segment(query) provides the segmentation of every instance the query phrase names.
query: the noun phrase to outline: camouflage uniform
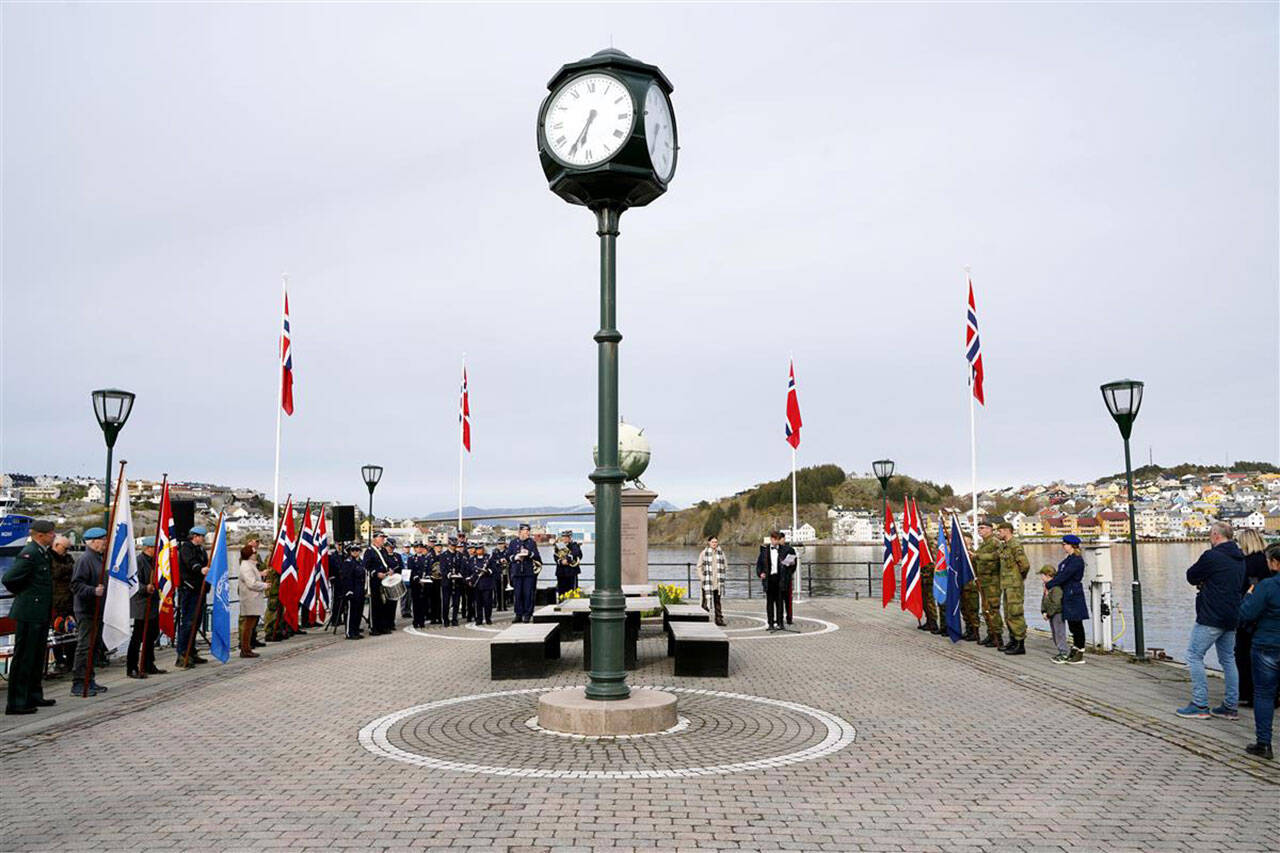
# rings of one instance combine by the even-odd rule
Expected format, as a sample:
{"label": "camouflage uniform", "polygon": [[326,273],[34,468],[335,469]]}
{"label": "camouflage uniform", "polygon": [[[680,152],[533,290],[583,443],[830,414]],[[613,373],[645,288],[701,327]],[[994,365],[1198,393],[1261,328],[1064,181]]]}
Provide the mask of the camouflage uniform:
{"label": "camouflage uniform", "polygon": [[1025,553],[1021,542],[1014,536],[999,545],[1000,580],[1003,597],[1005,620],[1012,641],[1023,642],[1028,628],[1024,618],[1024,584],[1029,568],[1029,561]]}
{"label": "camouflage uniform", "polygon": [[978,583],[976,578],[963,587],[961,591],[961,613],[964,625],[964,639],[978,641],[979,597]]}
{"label": "camouflage uniform", "polygon": [[265,614],[262,621],[265,640],[274,641],[285,639],[285,625],[282,618],[279,597],[279,585],[280,577],[273,567],[268,566],[262,571],[262,576],[267,585],[266,593],[267,599]]}
{"label": "camouflage uniform", "polygon": [[931,563],[922,562],[921,569],[921,585],[924,617],[926,621],[922,628],[926,630],[935,631],[940,623],[936,617],[938,610],[934,595],[934,569]]}
{"label": "camouflage uniform", "polygon": [[982,611],[988,631],[987,644],[997,646],[1001,645],[1002,628],[1000,611],[1001,581],[999,554],[999,541],[993,533],[989,533],[975,553],[975,569],[982,595]]}

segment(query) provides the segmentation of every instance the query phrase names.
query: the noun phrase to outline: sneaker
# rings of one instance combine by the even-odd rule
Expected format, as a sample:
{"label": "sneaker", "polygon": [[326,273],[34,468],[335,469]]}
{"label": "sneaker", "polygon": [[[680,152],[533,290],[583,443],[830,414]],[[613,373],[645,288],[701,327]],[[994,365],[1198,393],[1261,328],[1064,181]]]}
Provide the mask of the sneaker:
{"label": "sneaker", "polygon": [[1085,661],[1084,655],[1082,649],[1072,648],[1065,663],[1072,665],[1083,665]]}
{"label": "sneaker", "polygon": [[1187,706],[1177,709],[1174,713],[1181,717],[1195,719],[1209,719],[1211,715],[1208,708],[1203,706],[1198,706],[1194,704],[1188,704]]}
{"label": "sneaker", "polygon": [[1237,709],[1228,707],[1223,705],[1213,708],[1209,712],[1212,716],[1230,721],[1238,721],[1239,718]]}
{"label": "sneaker", "polygon": [[1060,653],[1052,657],[1052,662],[1058,664],[1063,664],[1068,662],[1069,656],[1067,653]]}
{"label": "sneaker", "polygon": [[1245,747],[1245,751],[1249,754],[1265,759],[1270,760],[1274,758],[1271,744],[1256,743]]}

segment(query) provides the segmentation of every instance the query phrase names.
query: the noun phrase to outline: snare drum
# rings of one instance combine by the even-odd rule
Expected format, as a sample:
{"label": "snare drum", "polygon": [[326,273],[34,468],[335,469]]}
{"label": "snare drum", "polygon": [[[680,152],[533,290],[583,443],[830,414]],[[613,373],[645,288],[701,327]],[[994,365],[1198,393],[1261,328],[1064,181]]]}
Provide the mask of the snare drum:
{"label": "snare drum", "polygon": [[406,589],[401,574],[397,573],[391,573],[381,580],[384,597],[389,601],[397,601],[404,596]]}

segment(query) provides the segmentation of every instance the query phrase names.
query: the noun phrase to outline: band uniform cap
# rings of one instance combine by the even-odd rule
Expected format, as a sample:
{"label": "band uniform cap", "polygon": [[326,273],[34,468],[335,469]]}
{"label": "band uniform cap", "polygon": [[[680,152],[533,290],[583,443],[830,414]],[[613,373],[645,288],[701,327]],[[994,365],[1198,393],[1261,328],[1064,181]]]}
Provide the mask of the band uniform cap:
{"label": "band uniform cap", "polygon": [[54,532],[55,528],[53,522],[45,519],[40,519],[31,523],[29,530],[34,533],[46,534]]}
{"label": "band uniform cap", "polygon": [[1014,529],[1013,525],[1009,522],[1003,521],[997,525],[997,529],[1013,531]]}
{"label": "band uniform cap", "polygon": [[156,541],[154,536],[147,536],[142,539],[141,547],[145,548],[150,547],[155,547]]}
{"label": "band uniform cap", "polygon": [[1056,571],[1054,567],[1046,564],[1041,568],[1039,572],[1041,575],[1052,576],[1056,574]]}
{"label": "band uniform cap", "polygon": [[396,540],[391,537],[386,537],[386,544],[392,547],[396,547]]}
{"label": "band uniform cap", "polygon": [[1077,546],[1082,544],[1080,537],[1074,534],[1067,534],[1062,537],[1062,542],[1066,544]]}
{"label": "band uniform cap", "polygon": [[569,530],[565,530],[560,533],[560,537],[568,537],[572,539],[573,531]]}
{"label": "band uniform cap", "polygon": [[521,530],[529,530],[531,529],[529,524],[525,523],[521,523],[518,529]]}
{"label": "band uniform cap", "polygon": [[100,527],[93,527],[86,530],[83,536],[84,540],[88,541],[106,538],[107,533],[106,530]]}
{"label": "band uniform cap", "polygon": [[207,529],[203,526],[196,525],[192,527],[189,532],[189,536],[207,536]]}

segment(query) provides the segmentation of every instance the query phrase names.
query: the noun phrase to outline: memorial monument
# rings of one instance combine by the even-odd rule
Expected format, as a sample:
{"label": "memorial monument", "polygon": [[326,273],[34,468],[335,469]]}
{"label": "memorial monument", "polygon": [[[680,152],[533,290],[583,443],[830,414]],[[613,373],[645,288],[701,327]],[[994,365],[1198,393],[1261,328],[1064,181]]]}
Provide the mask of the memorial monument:
{"label": "memorial monument", "polygon": [[[625,481],[635,485],[621,490],[621,576],[623,585],[643,585],[649,583],[648,562],[648,510],[659,494],[646,488],[639,478],[648,467],[651,457],[650,444],[640,428],[621,420],[618,427],[619,465],[625,475]],[[596,492],[592,491],[585,496],[594,506]],[[598,446],[593,451],[595,462],[599,465]]]}

